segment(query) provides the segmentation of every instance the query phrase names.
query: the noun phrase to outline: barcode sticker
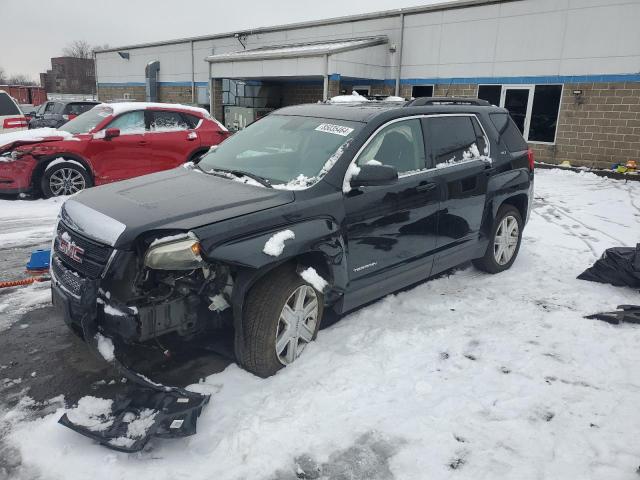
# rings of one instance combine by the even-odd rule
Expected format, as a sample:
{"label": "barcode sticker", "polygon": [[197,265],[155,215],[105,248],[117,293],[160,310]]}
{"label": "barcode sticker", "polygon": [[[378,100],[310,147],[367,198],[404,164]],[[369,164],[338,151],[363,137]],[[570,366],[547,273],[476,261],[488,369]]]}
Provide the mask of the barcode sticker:
{"label": "barcode sticker", "polygon": [[329,124],[324,123],[318,126],[315,130],[327,133],[329,133],[346,137],[355,129],[339,125]]}

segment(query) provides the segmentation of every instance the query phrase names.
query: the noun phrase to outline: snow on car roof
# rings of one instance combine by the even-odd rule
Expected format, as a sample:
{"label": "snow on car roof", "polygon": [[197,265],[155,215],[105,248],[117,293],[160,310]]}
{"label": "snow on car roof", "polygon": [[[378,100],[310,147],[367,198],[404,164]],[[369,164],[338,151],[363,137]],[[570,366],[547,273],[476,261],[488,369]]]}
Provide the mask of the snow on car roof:
{"label": "snow on car roof", "polygon": [[202,115],[206,118],[210,119],[217,123],[224,131],[227,131],[226,127],[221,123],[211,116],[207,110],[203,108],[180,104],[175,104],[152,102],[116,102],[112,103],[101,103],[94,108],[106,107],[112,110],[114,116],[131,111],[146,109],[153,109],[157,108],[164,109],[173,109],[190,111],[198,113]]}

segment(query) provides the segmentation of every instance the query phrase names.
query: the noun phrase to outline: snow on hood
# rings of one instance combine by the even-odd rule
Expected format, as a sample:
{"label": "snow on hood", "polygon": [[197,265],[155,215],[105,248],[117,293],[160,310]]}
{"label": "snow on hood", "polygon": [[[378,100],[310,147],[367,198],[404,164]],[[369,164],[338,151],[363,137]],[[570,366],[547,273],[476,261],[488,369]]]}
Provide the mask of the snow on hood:
{"label": "snow on hood", "polygon": [[73,135],[65,131],[59,130],[52,128],[44,127],[46,128],[41,128],[29,130],[24,130],[10,133],[0,134],[0,150],[4,147],[18,142],[33,143],[56,137],[58,139],[70,139],[74,137]]}
{"label": "snow on hood", "polygon": [[210,114],[207,110],[203,108],[179,104],[175,104],[151,102],[120,102],[116,103],[105,103],[97,105],[95,108],[108,108],[112,110],[114,116],[131,111],[143,109],[164,108],[175,109],[179,109],[196,112],[202,115],[206,118],[212,120],[217,123],[220,128],[224,131],[228,131],[224,125],[210,115]]}

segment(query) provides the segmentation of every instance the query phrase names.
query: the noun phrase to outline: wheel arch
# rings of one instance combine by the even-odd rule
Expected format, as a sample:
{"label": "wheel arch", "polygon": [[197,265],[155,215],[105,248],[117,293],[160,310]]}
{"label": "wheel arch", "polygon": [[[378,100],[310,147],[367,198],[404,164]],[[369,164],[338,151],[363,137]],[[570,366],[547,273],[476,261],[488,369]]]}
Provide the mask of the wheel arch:
{"label": "wheel arch", "polygon": [[43,176],[49,164],[57,159],[61,158],[65,160],[72,160],[81,164],[86,170],[90,176],[92,181],[95,182],[95,176],[89,162],[80,156],[75,154],[65,153],[53,155],[40,160],[33,172],[31,180],[33,188],[39,191],[41,190],[40,184]]}

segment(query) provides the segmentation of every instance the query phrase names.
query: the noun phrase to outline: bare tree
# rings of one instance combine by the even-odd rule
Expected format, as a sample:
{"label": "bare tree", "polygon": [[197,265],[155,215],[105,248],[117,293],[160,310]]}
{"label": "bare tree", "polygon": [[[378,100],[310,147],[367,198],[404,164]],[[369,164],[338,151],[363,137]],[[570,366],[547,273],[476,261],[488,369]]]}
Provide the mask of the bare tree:
{"label": "bare tree", "polygon": [[8,79],[8,83],[12,85],[20,85],[31,86],[36,85],[35,81],[24,74],[13,74],[15,75],[11,75]]}
{"label": "bare tree", "polygon": [[1,66],[0,69],[0,84],[6,84],[7,82],[6,74],[3,68]]}
{"label": "bare tree", "polygon": [[93,50],[89,43],[83,40],[76,40],[67,45],[63,50],[63,55],[70,57],[87,59],[92,58]]}

